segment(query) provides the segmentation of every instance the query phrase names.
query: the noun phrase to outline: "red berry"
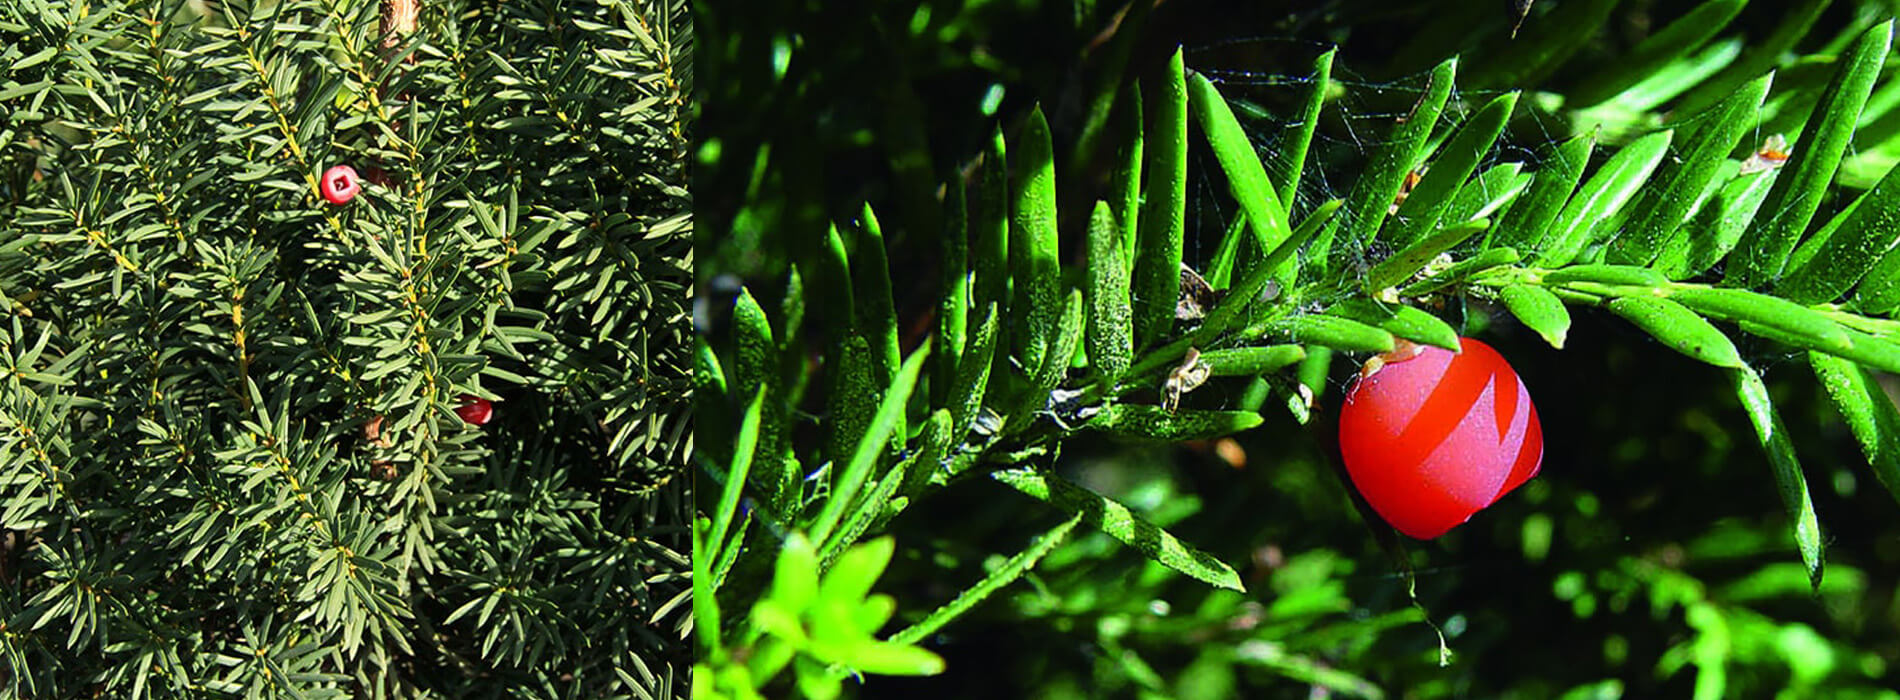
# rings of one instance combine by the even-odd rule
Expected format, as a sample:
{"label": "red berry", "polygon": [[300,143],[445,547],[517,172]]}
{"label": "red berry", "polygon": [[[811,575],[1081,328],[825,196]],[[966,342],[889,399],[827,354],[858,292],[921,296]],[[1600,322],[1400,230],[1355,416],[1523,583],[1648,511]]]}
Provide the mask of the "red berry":
{"label": "red berry", "polygon": [[457,399],[464,404],[454,410],[467,424],[479,426],[483,425],[490,421],[493,415],[492,403],[488,400],[465,394]]}
{"label": "red berry", "polygon": [[356,171],[350,165],[336,165],[326,170],[320,182],[320,192],[327,201],[335,205],[343,205],[351,201],[361,189]]}
{"label": "red berry", "polygon": [[1396,350],[1368,361],[1357,384],[1349,391],[1340,414],[1340,445],[1350,479],[1376,512],[1399,531],[1418,540],[1438,537],[1534,476],[1540,468],[1543,451],[1541,428],[1528,392],[1507,362],[1491,347],[1473,339],[1461,338],[1462,353],[1402,342]]}

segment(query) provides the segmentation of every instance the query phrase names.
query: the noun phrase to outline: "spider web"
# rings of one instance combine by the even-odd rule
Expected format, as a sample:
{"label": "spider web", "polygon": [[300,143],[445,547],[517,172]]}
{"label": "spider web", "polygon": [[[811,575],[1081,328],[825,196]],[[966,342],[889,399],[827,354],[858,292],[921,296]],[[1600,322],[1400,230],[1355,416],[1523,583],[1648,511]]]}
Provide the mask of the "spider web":
{"label": "spider web", "polygon": [[[1285,203],[1294,226],[1326,201],[1347,198],[1366,163],[1386,145],[1394,126],[1424,94],[1430,69],[1387,80],[1372,80],[1357,72],[1342,52],[1332,65],[1328,98],[1324,101],[1293,201]],[[1228,56],[1252,45],[1271,44],[1275,53],[1307,56],[1307,63],[1332,47],[1330,43],[1281,37],[1257,36],[1232,39],[1187,49],[1184,58],[1190,68],[1207,76],[1237,108],[1236,113],[1270,172],[1280,172],[1291,156],[1286,145],[1303,123],[1303,103],[1314,87],[1310,73],[1268,72],[1249,68]],[[1187,257],[1195,265],[1210,257],[1236,211],[1220,177],[1212,154],[1191,138]],[[1496,166],[1522,162],[1526,174],[1539,167],[1546,147],[1572,135],[1572,127],[1561,114],[1529,107],[1527,99],[1521,103],[1503,135],[1474,172],[1473,178]],[[1433,132],[1432,143],[1437,144],[1486,102],[1510,90],[1454,88]],[[1359,259],[1389,253],[1375,242],[1371,249],[1345,251]]]}
{"label": "spider web", "polygon": [[[1367,163],[1387,145],[1395,124],[1408,115],[1427,89],[1430,67],[1388,79],[1371,79],[1356,69],[1346,51],[1338,53],[1332,66],[1329,87],[1292,202],[1284,202],[1294,227],[1328,200],[1348,198]],[[1328,42],[1258,34],[1191,46],[1183,53],[1187,67],[1208,77],[1230,102],[1277,186],[1291,156],[1289,142],[1303,125],[1305,103],[1315,84],[1310,70],[1257,70],[1257,55],[1275,55],[1275,66],[1306,66],[1334,45]],[[1560,107],[1554,94],[1525,91],[1503,133],[1466,180],[1471,183],[1492,168],[1517,163],[1527,176],[1541,169],[1557,144],[1579,133],[1594,133],[1597,142],[1579,180],[1579,188],[1624,143],[1660,128],[1693,129],[1708,115],[1643,114],[1638,117],[1595,108],[1579,111]],[[1199,271],[1206,268],[1238,213],[1217,163],[1201,137],[1191,134],[1185,260]],[[1475,89],[1455,84],[1431,135],[1421,168],[1429,168],[1434,150],[1473,113],[1510,89]],[[1778,133],[1791,138],[1800,127],[1801,106],[1783,104],[1784,96],[1771,94],[1760,121],[1739,147],[1752,149]],[[1394,252],[1388,242],[1376,238],[1366,243],[1335,240],[1335,246],[1358,246],[1337,251],[1364,269]],[[1800,360],[1801,353],[1776,346],[1750,348],[1752,356],[1771,365]],[[1814,219],[1824,222],[1853,197],[1836,195],[1824,202]],[[1329,390],[1343,391],[1349,380],[1336,371],[1329,378]],[[1720,262],[1697,277],[1719,277],[1724,268]],[[1681,158],[1673,145],[1668,158]]]}
{"label": "spider web", "polygon": [[[1329,94],[1322,106],[1292,202],[1284,202],[1294,227],[1327,201],[1347,198],[1368,161],[1385,147],[1394,126],[1424,94],[1430,70],[1381,81],[1366,78],[1340,53],[1331,68]],[[1230,102],[1278,188],[1291,156],[1289,143],[1303,126],[1305,103],[1314,87],[1314,75],[1305,72],[1293,74],[1252,69],[1230,56],[1250,54],[1264,46],[1272,53],[1305,57],[1294,64],[1307,64],[1333,46],[1326,42],[1256,35],[1188,48],[1183,57],[1189,68],[1207,76]],[[1213,156],[1202,140],[1190,135],[1188,200],[1184,260],[1198,270],[1207,268],[1228,228],[1239,214]],[[1510,126],[1474,172],[1474,177],[1492,167],[1517,162],[1529,172],[1540,164],[1537,149],[1567,137],[1570,128],[1545,111],[1520,108]],[[1432,134],[1435,144],[1490,99],[1509,91],[1454,88]],[[1363,267],[1390,253],[1389,245],[1376,241],[1346,252]],[[1329,372],[1327,394],[1338,398],[1351,382],[1347,372]]]}

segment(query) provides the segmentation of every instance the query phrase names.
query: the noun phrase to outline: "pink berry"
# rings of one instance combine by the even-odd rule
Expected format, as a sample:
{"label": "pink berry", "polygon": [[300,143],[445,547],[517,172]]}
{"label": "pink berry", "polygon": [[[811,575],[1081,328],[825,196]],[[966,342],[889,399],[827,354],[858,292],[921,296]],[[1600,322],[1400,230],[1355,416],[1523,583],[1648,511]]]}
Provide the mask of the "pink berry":
{"label": "pink berry", "polygon": [[454,410],[466,423],[477,426],[483,425],[490,421],[493,415],[492,401],[465,394],[457,399],[463,404]]}
{"label": "pink berry", "polygon": [[1349,391],[1340,414],[1340,446],[1350,479],[1376,512],[1400,532],[1417,539],[1435,539],[1534,476],[1540,468],[1543,451],[1541,428],[1528,392],[1507,362],[1491,347],[1473,339],[1461,338],[1462,353],[1402,341],[1396,350],[1368,361],[1357,384]]}
{"label": "pink berry", "polygon": [[343,205],[351,201],[361,189],[357,172],[350,165],[335,165],[326,170],[320,182],[320,192],[327,201],[335,205]]}

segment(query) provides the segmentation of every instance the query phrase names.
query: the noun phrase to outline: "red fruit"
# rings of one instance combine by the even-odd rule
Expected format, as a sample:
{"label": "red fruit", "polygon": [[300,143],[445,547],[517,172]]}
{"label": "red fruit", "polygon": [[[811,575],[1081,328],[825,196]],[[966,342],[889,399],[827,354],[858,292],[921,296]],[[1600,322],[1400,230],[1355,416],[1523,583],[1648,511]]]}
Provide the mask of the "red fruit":
{"label": "red fruit", "polygon": [[1462,353],[1402,341],[1396,350],[1368,361],[1357,384],[1349,391],[1340,415],[1340,445],[1350,479],[1376,512],[1399,531],[1418,540],[1438,537],[1534,476],[1540,468],[1543,449],[1541,426],[1527,390],[1507,362],[1494,349],[1476,340],[1461,337]]}
{"label": "red fruit", "polygon": [[492,403],[488,400],[465,394],[457,398],[464,404],[454,410],[465,422],[472,425],[481,426],[490,421],[493,415]]}
{"label": "red fruit", "polygon": [[320,192],[327,201],[335,205],[343,205],[351,201],[361,189],[356,171],[349,165],[336,165],[326,170],[320,181]]}

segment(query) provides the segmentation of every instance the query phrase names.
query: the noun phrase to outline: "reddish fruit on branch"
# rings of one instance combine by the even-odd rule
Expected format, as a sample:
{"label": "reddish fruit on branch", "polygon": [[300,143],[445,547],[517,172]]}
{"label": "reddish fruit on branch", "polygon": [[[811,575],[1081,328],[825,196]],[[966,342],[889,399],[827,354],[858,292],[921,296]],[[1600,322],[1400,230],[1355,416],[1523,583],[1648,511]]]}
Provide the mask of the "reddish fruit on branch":
{"label": "reddish fruit on branch", "polygon": [[466,423],[477,426],[483,425],[490,421],[493,415],[492,401],[465,394],[457,399],[463,404],[454,410]]}
{"label": "reddish fruit on branch", "polygon": [[367,165],[361,174],[361,180],[370,184],[386,188],[391,186],[391,180],[385,171],[381,168],[374,165]]}
{"label": "reddish fruit on branch", "polygon": [[1438,537],[1534,476],[1540,468],[1543,449],[1541,428],[1528,392],[1507,362],[1494,349],[1474,339],[1460,338],[1462,353],[1401,341],[1397,349],[1368,361],[1346,398],[1340,414],[1340,449],[1352,482],[1377,513],[1400,532],[1420,540]]}
{"label": "reddish fruit on branch", "polygon": [[348,204],[361,190],[357,172],[349,165],[335,165],[325,171],[319,183],[320,192],[324,199],[334,205]]}

